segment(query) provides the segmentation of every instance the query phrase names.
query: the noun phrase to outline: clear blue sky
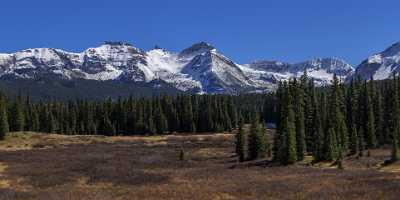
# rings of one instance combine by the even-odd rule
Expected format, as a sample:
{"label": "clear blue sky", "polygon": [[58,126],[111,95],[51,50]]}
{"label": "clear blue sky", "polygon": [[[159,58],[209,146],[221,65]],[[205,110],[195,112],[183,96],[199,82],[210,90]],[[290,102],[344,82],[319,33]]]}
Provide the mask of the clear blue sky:
{"label": "clear blue sky", "polygon": [[145,50],[152,48],[155,44],[171,50],[178,51],[198,41],[208,41],[229,57],[240,63],[244,63],[257,59],[273,59],[292,62],[296,62],[315,57],[333,56],[342,58],[353,64],[357,64],[371,54],[382,50],[395,42],[400,41],[400,2],[396,0],[252,0],[245,1],[229,0],[125,0],[35,0],[15,0],[2,2],[0,14],[0,52],[10,52],[33,47],[52,47],[65,49],[71,51],[79,51],[101,44],[104,40],[128,41]]}

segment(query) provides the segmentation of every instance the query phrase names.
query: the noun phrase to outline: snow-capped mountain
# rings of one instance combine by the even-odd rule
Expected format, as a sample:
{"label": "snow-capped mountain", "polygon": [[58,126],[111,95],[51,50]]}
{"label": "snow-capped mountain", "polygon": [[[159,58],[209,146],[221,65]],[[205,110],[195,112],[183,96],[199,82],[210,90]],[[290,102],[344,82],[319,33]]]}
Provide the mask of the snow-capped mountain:
{"label": "snow-capped mountain", "polygon": [[286,80],[293,77],[300,77],[305,71],[320,84],[328,84],[334,73],[344,78],[351,75],[354,71],[353,67],[342,60],[334,58],[315,59],[300,63],[293,64],[275,61],[267,61],[263,60],[241,65],[236,63],[221,53],[213,46],[205,42],[198,43],[178,53],[168,51],[160,48],[156,48],[149,51],[144,51],[124,42],[108,42],[96,48],[90,48],[80,53],[73,53],[58,49],[46,48],[29,49],[11,54],[0,54],[0,77],[12,77],[21,79],[35,79],[47,76],[55,76],[64,80],[82,79],[102,81],[113,80],[135,83],[144,83],[156,81],[162,81],[181,91],[200,93],[233,93],[266,91],[273,90],[279,80]]}
{"label": "snow-capped mountain", "polygon": [[248,77],[256,82],[260,85],[264,85],[266,83],[271,83],[276,84],[282,80],[288,80],[294,77],[299,78],[306,72],[309,77],[313,79],[319,85],[324,85],[329,84],[332,79],[334,73],[335,74],[342,79],[344,79],[353,74],[354,69],[351,65],[340,59],[336,58],[316,58],[304,62],[292,64],[276,61],[258,61],[248,64],[242,66],[242,70],[246,73]]}
{"label": "snow-capped mountain", "polygon": [[371,56],[367,59],[362,62],[357,68],[355,75],[367,80],[371,78],[377,80],[381,80],[389,78],[395,73],[400,73],[400,42],[398,43],[394,44],[382,52]]}

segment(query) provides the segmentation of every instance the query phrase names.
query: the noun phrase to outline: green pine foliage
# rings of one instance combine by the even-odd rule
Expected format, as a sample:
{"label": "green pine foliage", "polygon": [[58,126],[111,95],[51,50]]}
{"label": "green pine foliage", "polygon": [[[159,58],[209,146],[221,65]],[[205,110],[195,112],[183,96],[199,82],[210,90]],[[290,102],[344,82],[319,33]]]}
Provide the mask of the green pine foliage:
{"label": "green pine foliage", "polygon": [[335,131],[332,127],[328,129],[326,136],[324,150],[325,148],[324,156],[324,160],[331,161],[333,161],[337,159],[339,154],[338,153],[338,148],[336,132]]}
{"label": "green pine foliage", "polygon": [[259,121],[259,117],[257,115],[256,118],[255,116],[252,124],[251,124],[249,137],[248,148],[248,156],[249,160],[253,160],[263,158],[266,156],[267,150],[267,140],[265,135],[265,131]]}
{"label": "green pine foliage", "polygon": [[4,139],[6,135],[9,131],[9,127],[7,115],[6,109],[6,105],[5,105],[4,101],[1,101],[0,110],[0,140],[4,140]]}
{"label": "green pine foliage", "polygon": [[245,148],[246,138],[245,131],[242,124],[241,124],[235,138],[236,140],[235,144],[236,146],[236,153],[238,157],[239,161],[239,162],[243,162],[246,158],[245,156],[246,156]]}
{"label": "green pine foliage", "polygon": [[25,122],[25,118],[24,114],[23,105],[21,101],[21,97],[17,97],[19,98],[13,103],[11,108],[10,111],[10,127],[11,131],[16,132],[20,131],[24,131]]}
{"label": "green pine foliage", "polygon": [[297,159],[300,161],[304,159],[304,156],[307,150],[306,151],[306,146],[305,125],[305,116],[304,106],[305,108],[304,101],[304,91],[305,89],[303,85],[301,85],[297,86],[295,83],[294,87],[295,87],[294,91],[295,95],[294,106],[295,104],[295,119],[296,133],[296,137]]}

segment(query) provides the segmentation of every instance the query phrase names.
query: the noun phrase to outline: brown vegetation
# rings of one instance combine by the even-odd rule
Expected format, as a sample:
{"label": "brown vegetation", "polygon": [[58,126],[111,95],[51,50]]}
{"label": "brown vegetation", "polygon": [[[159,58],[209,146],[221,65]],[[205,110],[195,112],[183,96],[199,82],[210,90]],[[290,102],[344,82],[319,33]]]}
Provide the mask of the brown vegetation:
{"label": "brown vegetation", "polygon": [[[271,165],[268,160],[256,161],[238,164],[234,153],[233,136],[228,134],[182,136],[178,135],[142,137],[63,136],[35,134],[11,134],[6,141],[0,142],[0,200],[19,199],[23,200],[36,199],[83,199],[87,200],[96,199],[199,199],[359,199],[397,199],[400,194],[400,183],[399,174],[386,171],[396,171],[396,164],[389,166],[379,166],[391,155],[389,150],[371,150],[371,156],[359,158],[354,157],[348,158],[344,161],[345,170],[330,168],[328,163],[311,166],[308,159],[302,163],[287,167]],[[185,154],[185,160],[180,160],[181,148]]]}

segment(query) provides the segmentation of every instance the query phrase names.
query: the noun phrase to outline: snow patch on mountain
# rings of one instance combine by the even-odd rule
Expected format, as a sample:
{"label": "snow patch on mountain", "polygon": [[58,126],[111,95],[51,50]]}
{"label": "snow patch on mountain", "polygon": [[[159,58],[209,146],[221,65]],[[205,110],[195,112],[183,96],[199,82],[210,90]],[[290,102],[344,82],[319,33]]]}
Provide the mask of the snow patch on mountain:
{"label": "snow patch on mountain", "polygon": [[10,54],[0,54],[0,76],[11,75],[20,78],[34,78],[51,74],[64,79],[86,79],[102,81],[109,80],[115,80],[137,82],[150,82],[160,80],[169,84],[180,90],[201,93],[234,93],[249,92],[270,91],[275,89],[279,81],[301,76],[305,71],[320,84],[329,84],[334,74],[343,77],[351,75],[354,70],[351,66],[342,60],[334,58],[314,59],[304,62],[293,64],[277,61],[262,60],[242,65],[236,63],[218,51],[215,47],[208,43],[202,42],[193,45],[178,53],[172,52],[159,48],[153,49],[146,52],[127,43],[119,42],[108,42],[98,47],[90,48],[80,53],[72,53],[60,49],[46,48],[29,49]]}
{"label": "snow patch on mountain", "polygon": [[333,74],[337,74],[340,78],[344,79],[354,73],[354,69],[351,65],[340,59],[334,58],[316,58],[304,62],[292,64],[276,61],[272,61],[264,60],[258,61],[248,64],[242,65],[241,68],[251,80],[253,80],[260,85],[266,85],[267,83],[276,84],[280,81],[287,81],[293,78],[300,78],[307,71],[307,75],[315,81],[317,85],[324,85],[329,84],[333,78]]}
{"label": "snow patch on mountain", "polygon": [[366,80],[370,79],[371,77],[376,80],[381,80],[390,78],[394,73],[400,73],[400,42],[392,45],[385,50],[379,53],[373,55],[369,57],[360,64],[357,68],[355,75],[362,78]]}

